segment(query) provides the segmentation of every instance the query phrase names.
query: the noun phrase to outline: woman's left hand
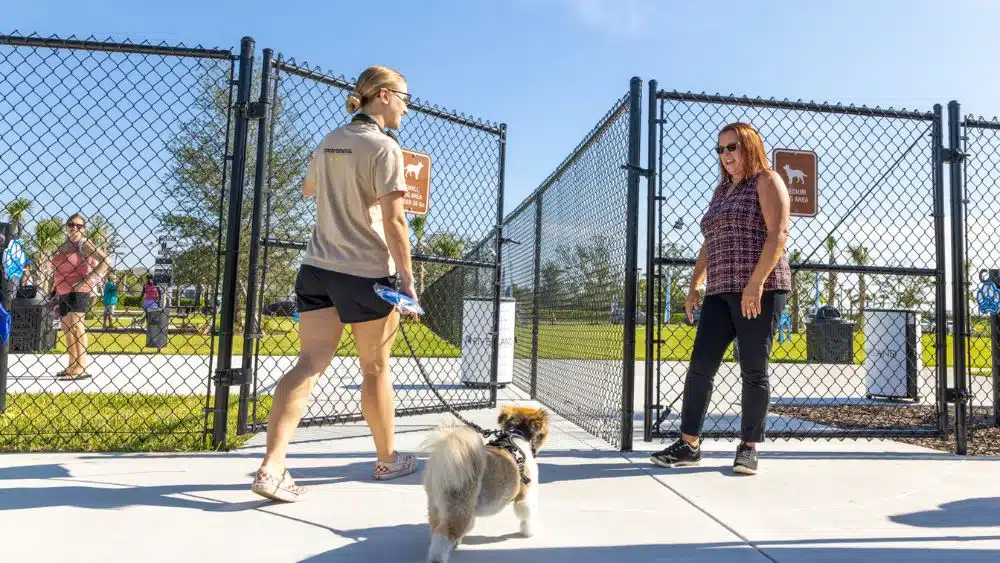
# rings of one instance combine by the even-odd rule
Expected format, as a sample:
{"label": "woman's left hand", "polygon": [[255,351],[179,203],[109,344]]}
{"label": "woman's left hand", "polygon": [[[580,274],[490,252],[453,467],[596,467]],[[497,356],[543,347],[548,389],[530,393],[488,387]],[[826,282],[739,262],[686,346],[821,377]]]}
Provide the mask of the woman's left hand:
{"label": "woman's left hand", "polygon": [[744,289],[742,294],[741,305],[741,312],[745,318],[755,318],[761,314],[761,303],[764,283],[752,278]]}

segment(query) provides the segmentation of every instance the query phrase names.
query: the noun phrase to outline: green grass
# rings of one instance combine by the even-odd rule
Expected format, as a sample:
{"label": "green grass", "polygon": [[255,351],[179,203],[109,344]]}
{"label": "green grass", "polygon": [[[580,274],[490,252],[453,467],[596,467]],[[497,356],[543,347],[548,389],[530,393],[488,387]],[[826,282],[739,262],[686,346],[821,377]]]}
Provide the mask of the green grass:
{"label": "green grass", "polygon": [[[546,359],[589,360],[620,360],[623,332],[621,325],[603,325],[566,322],[564,323],[539,323],[539,358]],[[145,333],[92,333],[88,334],[88,348],[91,354],[164,354],[207,355],[211,353],[211,339],[209,335],[175,332],[169,334],[167,345],[163,349],[145,348]],[[264,335],[260,342],[260,354],[294,356],[299,352],[298,327],[290,318],[265,318]],[[425,325],[408,321],[406,326],[418,357],[458,358],[462,350],[438,336]],[[679,323],[661,327],[661,337],[665,343],[660,349],[660,360],[689,361],[696,329]],[[780,343],[775,340],[772,356],[774,362],[806,362],[806,338],[804,333],[793,334],[790,341]],[[969,337],[970,369],[978,372],[991,370],[990,341],[989,337]],[[517,358],[529,357],[531,343],[531,326],[521,325],[516,328]],[[924,366],[935,366],[934,334],[922,335]],[[356,356],[356,346],[348,328],[338,352],[339,356]],[[636,360],[645,361],[645,327],[638,327],[636,334]],[[858,331],[855,335],[854,363],[861,364],[864,360],[864,334]],[[409,356],[410,352],[400,333],[393,344],[393,356]],[[243,335],[238,333],[234,339],[234,353],[243,353]],[[952,336],[947,337],[947,364],[953,366]],[[61,332],[54,353],[65,353],[65,342]],[[196,315],[189,321],[196,327],[208,321],[204,316]],[[100,328],[100,319],[88,320],[88,328]],[[179,319],[172,319],[172,329],[182,325]],[[118,318],[119,326],[125,326],[130,320]],[[726,353],[726,360],[732,360],[731,350]]]}
{"label": "green grass", "polygon": [[[168,451],[202,451],[211,449],[211,438],[203,436],[205,396],[175,396],[165,395],[60,393],[56,394],[34,393],[8,394],[6,412],[0,415],[0,451],[63,451],[86,452],[110,451],[129,452]],[[251,435],[236,436],[238,395],[230,398],[230,412],[228,428],[229,447],[238,447],[247,441]],[[262,397],[264,412],[269,408],[270,397]]]}
{"label": "green grass", "polygon": [[[622,359],[623,331],[620,325],[548,324],[539,324],[539,359],[595,360],[618,360]],[[664,342],[659,351],[659,360],[664,361],[689,361],[696,329],[685,325],[667,325],[660,329],[659,336]],[[772,354],[772,362],[803,363],[807,361],[807,345],[805,333],[792,334],[790,341],[779,343],[775,338]],[[991,369],[990,341],[989,337],[970,337],[968,341],[970,353],[970,369],[987,370]],[[516,330],[518,358],[530,357],[531,339],[531,326],[519,326]],[[937,366],[937,361],[934,346],[935,334],[922,334],[922,360],[925,366]],[[865,359],[865,339],[863,333],[857,332],[854,341],[854,364],[862,364]],[[645,327],[636,330],[636,361],[645,361]],[[953,366],[952,336],[947,336],[947,366]],[[727,361],[733,361],[731,347],[724,356]]]}
{"label": "green grass", "polygon": [[[0,451],[116,451],[131,452],[154,451],[201,451],[210,449],[211,438],[204,436],[206,396],[68,393],[46,394],[15,393],[7,396],[7,411],[0,415]],[[623,336],[621,325],[539,324],[539,357],[545,359],[594,360],[621,360]],[[266,354],[293,355],[299,353],[296,326],[290,320],[281,319],[268,322],[261,350]],[[661,360],[688,361],[696,330],[685,325],[669,325],[662,328],[660,336],[666,343],[661,349]],[[425,325],[408,322],[407,328],[418,353],[424,357],[459,357],[461,350],[433,334]],[[109,353],[155,353],[141,348],[144,335],[103,334],[92,335],[91,350]],[[162,353],[207,354],[209,341],[207,336],[174,334]],[[804,334],[795,334],[789,342],[773,344],[774,362],[806,362],[806,340]],[[970,369],[975,375],[990,375],[990,340],[985,337],[969,338],[972,359]],[[237,447],[245,443],[249,436],[236,436],[237,392],[231,397],[228,429],[229,447]],[[516,355],[523,358],[530,354],[531,327],[518,326]],[[923,362],[929,366],[935,365],[932,333],[923,335]],[[645,331],[641,327],[636,334],[636,360],[645,360]],[[864,336],[860,333],[855,336],[855,364],[864,362]],[[401,334],[394,343],[393,356],[410,356]],[[270,397],[260,397],[257,418],[264,421],[270,406]],[[356,355],[353,338],[346,338],[339,351],[339,355]],[[949,337],[947,360],[952,365],[951,337]],[[242,349],[242,338],[236,338],[237,353]],[[726,360],[732,360],[731,349],[726,355]]]}
{"label": "green grass", "polygon": [[[168,333],[167,345],[160,349],[145,347],[146,339],[144,332],[124,333],[88,332],[88,353],[93,354],[127,354],[208,355],[213,352],[210,335],[186,333]],[[274,355],[297,356],[299,352],[298,326],[290,319],[268,319],[264,325],[264,335],[260,342],[260,355]],[[406,328],[411,341],[419,357],[460,357],[461,350],[438,336],[425,325],[406,321]],[[356,356],[358,351],[348,326],[338,352],[339,356]],[[411,355],[402,335],[398,334],[392,350],[393,355]],[[60,331],[57,338],[56,347],[51,353],[62,354],[66,351],[64,334]],[[241,354],[243,349],[243,334],[236,334],[234,338],[234,353]],[[88,321],[88,329],[101,328],[100,320]],[[218,344],[217,340],[213,351],[217,352]],[[172,322],[171,329],[176,328]]]}

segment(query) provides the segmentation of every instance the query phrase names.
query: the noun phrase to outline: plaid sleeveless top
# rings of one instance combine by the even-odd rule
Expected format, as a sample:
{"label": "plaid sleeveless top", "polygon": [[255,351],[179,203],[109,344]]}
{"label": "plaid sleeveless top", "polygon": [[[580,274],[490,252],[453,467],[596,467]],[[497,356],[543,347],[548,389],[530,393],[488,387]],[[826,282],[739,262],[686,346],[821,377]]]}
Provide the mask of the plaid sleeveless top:
{"label": "plaid sleeveless top", "polygon": [[[756,189],[759,174],[743,181],[727,195],[731,183],[727,180],[718,186],[700,224],[707,248],[707,270],[706,295],[731,292],[742,293],[757,266],[767,237],[767,232]],[[780,290],[791,290],[791,275],[786,251],[780,258],[765,282],[763,291]]]}

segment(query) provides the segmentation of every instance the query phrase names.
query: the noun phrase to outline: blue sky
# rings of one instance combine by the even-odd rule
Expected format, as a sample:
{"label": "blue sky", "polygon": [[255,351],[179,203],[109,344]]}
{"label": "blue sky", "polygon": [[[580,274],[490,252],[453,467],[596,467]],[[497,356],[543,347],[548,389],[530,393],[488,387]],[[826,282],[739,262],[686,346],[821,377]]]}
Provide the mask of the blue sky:
{"label": "blue sky", "polygon": [[821,2],[684,2],[672,0],[585,0],[427,1],[419,3],[379,0],[377,12],[357,2],[178,1],[157,3],[92,0],[85,10],[68,1],[41,0],[5,5],[3,30],[51,35],[231,48],[236,52],[242,35],[255,37],[258,51],[268,46],[288,58],[352,78],[371,63],[391,65],[407,75],[411,92],[422,100],[508,126],[506,212],[512,210],[544,180],[627,89],[631,76],[657,80],[662,89],[912,109],[930,111],[934,103],[962,102],[964,113],[990,117],[1000,115],[1000,73],[996,72],[1000,41],[1000,3],[989,0],[898,0]]}
{"label": "blue sky", "polygon": [[372,63],[390,64],[405,73],[415,96],[461,112],[508,124],[507,210],[512,209],[544,179],[627,88],[630,77],[657,78],[662,88],[923,109],[957,98],[969,114],[1000,115],[1000,73],[995,72],[1000,44],[1000,2],[909,0],[814,2],[684,2],[669,0],[636,0],[378,1],[378,12],[357,2],[174,1],[157,3],[92,0],[84,10],[75,1],[8,2],[4,9],[4,29],[28,33],[107,37],[237,48],[242,35],[254,36],[259,48],[270,47],[296,59],[352,77]]}

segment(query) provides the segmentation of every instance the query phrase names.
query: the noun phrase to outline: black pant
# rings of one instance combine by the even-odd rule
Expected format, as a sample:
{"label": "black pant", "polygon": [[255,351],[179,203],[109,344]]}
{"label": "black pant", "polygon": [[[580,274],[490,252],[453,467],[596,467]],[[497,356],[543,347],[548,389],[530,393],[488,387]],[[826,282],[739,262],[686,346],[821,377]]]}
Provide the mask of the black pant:
{"label": "black pant", "polygon": [[766,291],[762,297],[760,314],[755,318],[745,318],[741,311],[741,293],[727,293],[705,296],[684,389],[681,423],[681,433],[696,436],[700,434],[710,402],[713,389],[713,382],[726,350],[736,337],[742,378],[742,407],[741,438],[748,442],[759,442],[764,440],[765,422],[769,401],[768,361],[776,328],[787,298],[787,291]]}

